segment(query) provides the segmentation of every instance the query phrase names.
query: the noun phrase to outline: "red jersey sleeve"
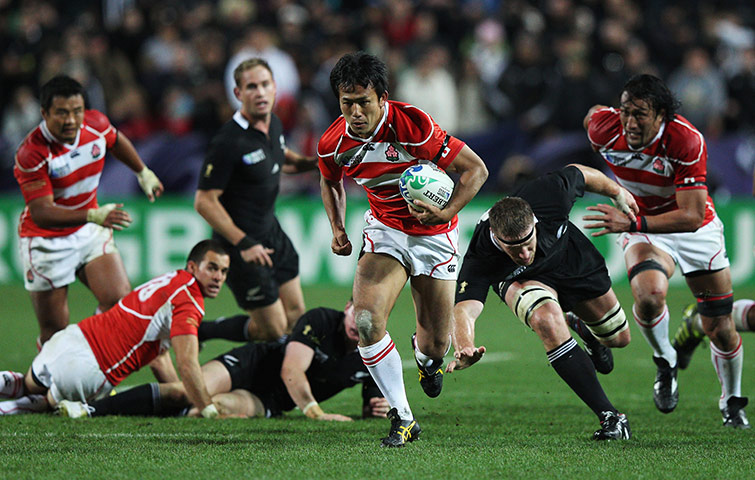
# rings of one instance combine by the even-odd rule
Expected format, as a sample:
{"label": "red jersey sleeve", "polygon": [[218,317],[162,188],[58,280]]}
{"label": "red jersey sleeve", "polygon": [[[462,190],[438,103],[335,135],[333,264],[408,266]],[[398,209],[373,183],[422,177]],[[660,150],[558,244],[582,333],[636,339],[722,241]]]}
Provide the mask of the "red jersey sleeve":
{"label": "red jersey sleeve", "polygon": [[171,299],[172,311],[172,320],[171,324],[170,337],[181,335],[197,335],[199,325],[203,316],[204,308],[204,300],[196,280]]}
{"label": "red jersey sleeve", "polygon": [[109,149],[115,145],[118,133],[114,126],[112,126],[107,116],[96,110],[87,110],[85,113],[85,117],[84,121],[87,126],[89,126],[102,134],[106,141],[106,147]]}
{"label": "red jersey sleeve", "polygon": [[699,189],[707,189],[706,181],[707,173],[707,147],[702,134],[684,118],[677,115],[676,119],[670,123],[667,132],[667,139],[668,157],[673,162],[675,175],[674,182],[676,190]]}
{"label": "red jersey sleeve", "polygon": [[416,158],[434,161],[441,168],[445,170],[456,157],[466,143],[451,136],[436,123],[429,114],[412,105],[398,102],[392,102],[392,106],[400,111],[404,115],[395,115],[393,119],[395,123],[396,132],[400,132],[400,140],[410,154]]}
{"label": "red jersey sleeve", "polygon": [[27,204],[31,201],[37,198],[53,195],[53,187],[48,172],[46,159],[39,148],[36,149],[24,143],[19,149],[16,154],[14,170],[14,175],[19,185],[24,198]]}
{"label": "red jersey sleeve", "polygon": [[334,153],[341,135],[345,130],[345,121],[343,117],[339,117],[323,134],[320,139],[317,147],[318,167],[322,176],[332,182],[339,182],[343,176],[343,172],[341,167],[334,162]]}
{"label": "red jersey sleeve", "polygon": [[618,111],[612,108],[609,107],[595,110],[588,121],[588,138],[595,150],[607,145],[620,136],[622,129]]}

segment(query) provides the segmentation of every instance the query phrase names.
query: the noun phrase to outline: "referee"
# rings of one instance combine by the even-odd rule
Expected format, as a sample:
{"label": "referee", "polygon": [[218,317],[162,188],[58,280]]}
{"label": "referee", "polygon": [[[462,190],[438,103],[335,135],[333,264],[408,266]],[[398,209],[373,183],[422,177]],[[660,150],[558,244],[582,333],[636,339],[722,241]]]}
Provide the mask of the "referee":
{"label": "referee", "polygon": [[279,191],[280,173],[299,173],[317,168],[316,157],[307,158],[286,148],[281,120],[272,112],[277,89],[268,62],[257,57],[241,62],[234,71],[235,93],[242,106],[212,139],[201,171],[194,204],[195,210],[214,228],[213,237],[223,241],[231,255],[231,264],[227,282],[238,304],[247,313],[210,322],[202,322],[199,339],[222,338],[235,341],[274,340],[288,332],[293,324],[306,310],[299,278],[298,255],[288,236],[284,233],[274,213],[274,205]]}

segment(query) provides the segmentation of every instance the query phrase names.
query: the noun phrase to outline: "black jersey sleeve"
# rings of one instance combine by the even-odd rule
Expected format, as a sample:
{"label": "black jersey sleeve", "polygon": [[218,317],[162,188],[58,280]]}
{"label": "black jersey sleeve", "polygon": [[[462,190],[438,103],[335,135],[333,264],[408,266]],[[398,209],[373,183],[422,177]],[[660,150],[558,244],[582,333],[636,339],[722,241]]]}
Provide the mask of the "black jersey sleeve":
{"label": "black jersey sleeve", "polygon": [[314,349],[319,346],[323,345],[326,337],[334,337],[339,328],[343,315],[340,311],[328,308],[321,307],[307,311],[296,323],[289,337],[289,341],[296,341],[304,344]]}
{"label": "black jersey sleeve", "polygon": [[559,170],[551,172],[527,183],[518,190],[514,195],[522,198],[530,204],[536,216],[551,219],[568,219],[571,210],[577,198],[584,195],[585,182],[583,174],[577,167],[568,166]]}
{"label": "black jersey sleeve", "polygon": [[491,259],[468,254],[464,257],[461,269],[459,273],[456,286],[455,303],[459,303],[466,300],[477,300],[484,304],[487,297],[489,288],[494,281],[494,279],[490,270]]}
{"label": "black jersey sleeve", "polygon": [[235,142],[230,134],[231,126],[226,124],[211,140],[199,175],[198,190],[207,190],[216,189],[225,190],[234,172],[235,165],[242,155],[238,150]]}

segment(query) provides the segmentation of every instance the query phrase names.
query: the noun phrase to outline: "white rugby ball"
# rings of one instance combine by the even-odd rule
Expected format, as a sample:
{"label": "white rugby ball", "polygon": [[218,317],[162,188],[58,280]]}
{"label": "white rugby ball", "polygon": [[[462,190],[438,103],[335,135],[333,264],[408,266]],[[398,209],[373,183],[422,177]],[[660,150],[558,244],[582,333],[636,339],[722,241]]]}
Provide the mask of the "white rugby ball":
{"label": "white rugby ball", "polygon": [[433,164],[429,163],[420,163],[407,168],[401,175],[399,179],[399,189],[402,196],[406,201],[410,207],[418,211],[425,210],[413,204],[413,200],[419,200],[443,210],[450,199],[454,189],[454,183],[447,173]]}

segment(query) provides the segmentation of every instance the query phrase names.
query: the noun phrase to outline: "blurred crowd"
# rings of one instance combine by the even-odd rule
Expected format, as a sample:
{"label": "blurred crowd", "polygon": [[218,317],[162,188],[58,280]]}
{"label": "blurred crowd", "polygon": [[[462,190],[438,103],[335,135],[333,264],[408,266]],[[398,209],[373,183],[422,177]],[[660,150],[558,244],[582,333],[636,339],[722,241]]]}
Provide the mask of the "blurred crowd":
{"label": "blurred crowd", "polygon": [[[412,103],[431,113],[441,126],[473,145],[500,178],[488,180],[488,188],[505,190],[547,158],[567,162],[569,152],[582,157],[587,146],[581,122],[591,104],[616,104],[622,85],[634,73],[653,73],[665,79],[682,103],[682,111],[712,142],[732,134],[744,139],[755,139],[755,5],[752,1],[562,0],[105,0],[98,1],[0,0],[0,149],[5,189],[15,188],[10,173],[15,147],[41,120],[37,98],[39,86],[58,72],[71,75],[85,86],[90,107],[103,111],[119,129],[155,158],[144,158],[158,174],[171,174],[156,163],[200,162],[206,141],[234,112],[231,71],[242,58],[261,55],[272,64],[278,88],[276,111],[284,124],[291,147],[312,155],[319,136],[339,113],[328,81],[331,67],[344,52],[362,49],[381,56],[391,68],[391,98]],[[299,179],[285,186],[288,191],[317,191],[317,183]],[[160,145],[178,142],[188,145],[182,159],[165,159],[180,149],[155,147],[155,137]],[[172,183],[186,191],[194,191],[183,177]],[[739,162],[754,162],[755,140],[750,140],[751,156]],[[558,138],[555,149],[547,146]]]}

